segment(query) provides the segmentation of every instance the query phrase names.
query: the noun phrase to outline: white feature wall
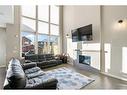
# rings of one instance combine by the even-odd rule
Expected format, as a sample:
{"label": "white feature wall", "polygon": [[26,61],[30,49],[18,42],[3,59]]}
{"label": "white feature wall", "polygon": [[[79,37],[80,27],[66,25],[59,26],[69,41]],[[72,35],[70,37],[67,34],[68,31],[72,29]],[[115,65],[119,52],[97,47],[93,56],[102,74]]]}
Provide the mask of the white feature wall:
{"label": "white feature wall", "polygon": [[[73,51],[76,49],[91,50],[100,50],[100,6],[64,6],[63,9],[63,29],[64,33],[63,31],[64,37],[63,39],[64,43],[63,41],[64,47],[63,45],[64,53],[68,53],[70,56],[70,63],[73,63],[74,59],[75,61],[77,57],[77,51]],[[73,42],[72,44],[71,31],[72,30],[89,24],[92,24],[93,26],[93,41],[88,41],[83,43],[83,44],[79,42]],[[92,66],[93,66],[98,69],[100,69],[100,51],[98,52],[85,52],[85,54],[90,55],[92,58]],[[96,44],[97,44],[99,48],[97,48],[95,49],[93,45]],[[66,34],[69,34],[69,37],[66,38]],[[92,47],[94,48],[89,48]]]}
{"label": "white feature wall", "polygon": [[[127,11],[126,13],[127,9],[127,6],[102,6],[102,22],[103,30],[102,28],[103,36],[102,34],[104,42],[104,47],[107,52],[106,54],[105,52],[105,60],[103,60],[105,64],[105,72],[111,75],[113,75],[120,78],[127,78]],[[123,20],[123,23],[121,24],[118,23],[119,20]]]}

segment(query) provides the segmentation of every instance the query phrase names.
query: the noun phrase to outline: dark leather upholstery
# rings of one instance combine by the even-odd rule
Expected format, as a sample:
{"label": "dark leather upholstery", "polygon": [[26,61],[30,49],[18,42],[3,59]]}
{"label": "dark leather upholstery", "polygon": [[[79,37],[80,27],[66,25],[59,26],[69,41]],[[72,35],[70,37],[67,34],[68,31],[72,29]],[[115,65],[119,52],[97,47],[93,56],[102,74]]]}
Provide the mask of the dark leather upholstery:
{"label": "dark leather upholstery", "polygon": [[32,63],[26,63],[28,64],[22,65],[22,66],[24,70],[32,68],[37,66],[35,62],[30,62]]}
{"label": "dark leather upholstery", "polygon": [[9,84],[10,88],[14,89],[19,88],[20,89],[25,87],[26,83],[26,77],[21,65],[20,64],[19,60],[18,60],[14,58],[10,61],[7,72],[7,80]]}
{"label": "dark leather upholstery", "polygon": [[38,55],[36,54],[30,54],[32,55],[27,55],[25,56],[25,60],[29,60],[33,62],[37,62],[38,60]]}
{"label": "dark leather upholstery", "polygon": [[[42,83],[39,82],[42,81],[42,80],[38,78],[33,78],[31,79],[30,79],[26,82],[28,82],[26,86],[26,89],[43,89],[41,88],[45,89],[56,89],[57,87],[57,85],[55,85],[59,82],[55,79],[48,79],[47,81],[43,81],[44,82]],[[33,84],[35,85],[32,85]],[[49,87],[50,87],[51,88],[49,88]]]}
{"label": "dark leather upholstery", "polygon": [[47,79],[45,82],[44,78],[45,72],[43,71],[38,67],[37,67],[35,63],[24,64],[22,67],[21,64],[18,59],[13,58],[9,63],[7,72],[4,85],[4,89],[56,89],[57,85],[57,81],[58,82],[56,79],[50,78],[45,78]]}
{"label": "dark leather upholstery", "polygon": [[39,62],[46,61],[45,56],[46,55],[38,55],[38,60]]}
{"label": "dark leather upholstery", "polygon": [[[42,68],[43,69],[54,66],[61,64],[62,64],[62,60],[58,59],[55,59],[54,55],[52,54],[44,54],[40,55],[34,54],[36,55],[33,54],[31,55],[27,55],[25,56],[25,60],[30,60],[32,62],[36,62],[38,67]],[[36,56],[36,57],[35,58],[35,56]],[[32,58],[33,58],[33,59],[32,60]]]}
{"label": "dark leather upholstery", "polygon": [[25,72],[27,74],[36,72],[42,70],[40,68],[35,66],[36,67],[26,69]]}

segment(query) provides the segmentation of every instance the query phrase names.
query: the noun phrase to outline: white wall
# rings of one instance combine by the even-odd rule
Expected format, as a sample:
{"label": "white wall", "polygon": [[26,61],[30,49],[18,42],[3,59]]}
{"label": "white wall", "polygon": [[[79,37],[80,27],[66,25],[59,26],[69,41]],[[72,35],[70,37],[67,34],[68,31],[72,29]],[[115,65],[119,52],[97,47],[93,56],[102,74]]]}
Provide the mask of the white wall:
{"label": "white wall", "polygon": [[6,23],[12,23],[13,25],[14,21],[14,10],[13,6],[9,5],[1,5],[0,8],[0,27],[6,27]]}
{"label": "white wall", "polygon": [[6,62],[6,30],[4,28],[0,28],[0,66],[5,66]]}
{"label": "white wall", "polygon": [[7,64],[8,62],[12,57],[19,58],[20,56],[20,7],[19,6],[15,6],[14,9],[14,24],[7,24],[6,33],[6,39],[7,37],[6,44],[7,58]]}
{"label": "white wall", "polygon": [[[77,58],[74,55],[76,54],[74,50],[75,49],[79,46],[80,43],[72,43],[71,34],[71,30],[74,29],[90,24],[94,25],[93,26],[93,41],[85,42],[86,44],[87,42],[87,45],[83,44],[81,48],[85,49],[89,50],[88,49],[92,50],[92,48],[90,49],[89,47],[96,43],[99,43],[99,48],[97,48],[97,50],[100,49],[100,6],[64,6],[63,11],[63,22],[64,40],[63,38],[64,44],[63,42],[64,46],[64,53],[69,53],[70,57],[73,58]],[[87,56],[88,55],[92,56],[93,60],[92,63],[94,64],[98,64],[96,65],[100,64],[100,52],[97,54],[87,52]],[[66,34],[69,34],[70,37],[68,38],[66,38]],[[96,68],[100,68],[99,66]]]}
{"label": "white wall", "polygon": [[[93,39],[95,40],[91,41],[95,43],[96,41],[97,43],[100,42],[100,32],[99,34],[100,30],[100,6],[64,6],[63,9],[63,23],[64,37],[65,37],[64,39],[66,39],[66,36],[67,32],[70,36],[71,34],[71,30],[74,29],[78,28],[82,26],[88,25],[89,24],[93,24]],[[67,48],[66,44],[65,45],[64,47],[65,53],[67,49],[65,48]],[[65,44],[66,42],[66,40],[64,42]]]}
{"label": "white wall", "polygon": [[[85,6],[64,6],[63,14],[64,14],[63,18],[63,22],[64,44],[64,52],[67,52],[74,60],[77,57],[72,55],[76,55],[76,54],[73,49],[73,48],[76,49],[77,47],[81,47],[80,45],[76,43],[72,44],[71,35],[71,30],[91,23],[93,24],[93,34],[94,40],[88,44],[83,44],[87,46],[84,46],[81,48],[85,48],[85,50],[89,50],[89,48],[96,48],[92,45],[90,44],[95,43],[99,43],[100,35],[100,31],[99,31],[101,28],[102,42],[102,61],[101,65],[102,67],[102,71],[107,73],[107,74],[115,76],[119,78],[127,79],[127,14],[126,9],[127,11],[127,6]],[[121,25],[118,24],[118,20],[122,20],[121,19],[125,22]],[[66,38],[66,34],[70,34],[70,38]],[[97,54],[91,54],[97,58]],[[87,53],[87,55],[92,55],[89,53]],[[94,61],[95,64],[98,61]],[[104,50],[103,48],[104,46]]]}
{"label": "white wall", "polygon": [[[106,72],[109,74],[116,76],[116,77],[127,78],[127,72],[124,71],[127,71],[127,11],[126,13],[127,9],[127,6],[103,6],[102,9],[102,22],[103,30],[102,28],[103,35],[102,35],[104,40],[105,50],[108,50],[108,53],[104,53],[108,55],[105,59],[105,62]],[[118,24],[118,20],[122,20],[120,19],[124,20],[124,23],[120,25]]]}

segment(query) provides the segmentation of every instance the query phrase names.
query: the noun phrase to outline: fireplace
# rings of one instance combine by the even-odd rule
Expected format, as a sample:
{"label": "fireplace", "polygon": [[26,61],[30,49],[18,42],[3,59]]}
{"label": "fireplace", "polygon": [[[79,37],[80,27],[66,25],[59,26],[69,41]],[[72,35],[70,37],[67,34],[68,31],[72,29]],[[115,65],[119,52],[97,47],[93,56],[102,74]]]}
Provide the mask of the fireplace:
{"label": "fireplace", "polygon": [[91,64],[91,56],[81,55],[79,55],[79,63],[89,65]]}

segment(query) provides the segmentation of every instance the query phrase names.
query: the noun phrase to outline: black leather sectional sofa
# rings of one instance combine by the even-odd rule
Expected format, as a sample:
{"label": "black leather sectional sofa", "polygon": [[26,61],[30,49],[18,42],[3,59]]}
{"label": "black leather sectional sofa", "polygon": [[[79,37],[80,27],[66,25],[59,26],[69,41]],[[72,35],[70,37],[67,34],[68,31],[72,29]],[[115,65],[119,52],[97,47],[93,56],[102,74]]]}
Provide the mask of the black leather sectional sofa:
{"label": "black leather sectional sofa", "polygon": [[38,67],[41,67],[39,68],[43,69],[54,66],[62,64],[62,60],[58,59],[60,58],[55,58],[53,54],[44,54],[40,55],[36,54],[30,54],[32,55],[27,55],[25,56],[25,60],[28,62],[36,62]]}
{"label": "black leather sectional sofa", "polygon": [[9,63],[7,71],[5,80],[4,85],[4,89],[56,89],[57,87],[57,81],[58,83],[57,79],[51,78],[44,78],[44,77],[46,73],[43,71],[38,67],[36,65],[34,62],[22,65],[18,59],[13,58]]}

